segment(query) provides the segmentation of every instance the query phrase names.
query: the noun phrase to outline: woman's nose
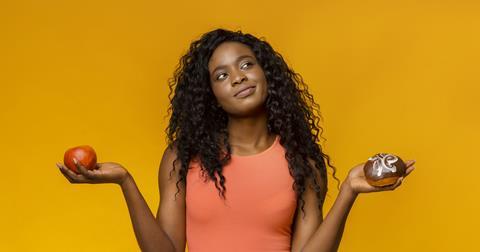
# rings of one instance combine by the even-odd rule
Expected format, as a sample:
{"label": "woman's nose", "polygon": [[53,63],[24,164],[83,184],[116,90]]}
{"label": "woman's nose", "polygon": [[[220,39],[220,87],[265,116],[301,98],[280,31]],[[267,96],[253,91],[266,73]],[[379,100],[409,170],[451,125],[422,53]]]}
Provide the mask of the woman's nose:
{"label": "woman's nose", "polygon": [[242,82],[247,80],[247,79],[246,75],[242,72],[241,71],[237,71],[234,75],[232,79],[232,84],[238,84],[242,83]]}

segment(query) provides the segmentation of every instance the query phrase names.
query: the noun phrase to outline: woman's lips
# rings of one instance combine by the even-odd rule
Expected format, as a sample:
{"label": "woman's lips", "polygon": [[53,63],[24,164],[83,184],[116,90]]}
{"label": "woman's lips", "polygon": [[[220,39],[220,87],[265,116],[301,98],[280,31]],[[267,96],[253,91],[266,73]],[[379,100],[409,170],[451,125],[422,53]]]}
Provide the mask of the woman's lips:
{"label": "woman's lips", "polygon": [[248,96],[254,93],[254,92],[256,88],[256,86],[252,86],[250,87],[249,87],[243,90],[236,94],[235,93],[235,97],[239,98],[243,98]]}

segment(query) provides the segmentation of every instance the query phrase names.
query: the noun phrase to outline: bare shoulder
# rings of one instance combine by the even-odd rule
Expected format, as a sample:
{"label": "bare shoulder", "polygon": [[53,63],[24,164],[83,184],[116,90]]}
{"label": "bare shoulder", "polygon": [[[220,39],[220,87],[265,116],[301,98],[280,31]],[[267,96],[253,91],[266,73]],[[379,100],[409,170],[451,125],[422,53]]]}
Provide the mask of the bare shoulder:
{"label": "bare shoulder", "polygon": [[172,179],[178,180],[179,176],[180,162],[180,160],[176,160],[177,158],[177,154],[178,152],[176,146],[167,146],[164,151],[161,161],[159,169],[159,183],[166,183],[170,181]]}
{"label": "bare shoulder", "polygon": [[167,147],[164,152],[161,161],[158,174],[158,179],[160,198],[160,203],[158,209],[156,218],[159,223],[174,245],[177,251],[185,251],[186,237],[186,216],[185,193],[185,187],[180,184],[178,189],[177,186],[177,182],[179,178],[180,161],[175,161],[177,158],[177,152],[175,147]]}

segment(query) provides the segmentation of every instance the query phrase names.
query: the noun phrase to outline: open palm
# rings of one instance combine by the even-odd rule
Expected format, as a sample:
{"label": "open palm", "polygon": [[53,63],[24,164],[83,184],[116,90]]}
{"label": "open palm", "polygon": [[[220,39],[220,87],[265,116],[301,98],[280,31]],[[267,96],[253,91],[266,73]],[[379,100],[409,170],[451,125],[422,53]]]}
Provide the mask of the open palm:
{"label": "open palm", "polygon": [[405,177],[409,175],[415,168],[414,166],[415,162],[414,160],[409,160],[405,162],[407,168],[404,176],[397,179],[396,183],[392,185],[388,186],[382,187],[371,186],[367,181],[365,177],[364,170],[363,170],[365,163],[360,164],[356,166],[351,169],[348,175],[347,180],[350,186],[355,193],[366,193],[382,191],[393,190],[400,186]]}
{"label": "open palm", "polygon": [[80,174],[77,174],[71,170],[61,163],[57,163],[57,166],[65,177],[72,183],[87,183],[91,184],[108,183],[112,183],[121,184],[128,175],[128,171],[121,165],[117,163],[111,162],[106,162],[102,163],[97,163],[96,169],[92,170],[88,170],[79,163],[76,163],[77,169]]}

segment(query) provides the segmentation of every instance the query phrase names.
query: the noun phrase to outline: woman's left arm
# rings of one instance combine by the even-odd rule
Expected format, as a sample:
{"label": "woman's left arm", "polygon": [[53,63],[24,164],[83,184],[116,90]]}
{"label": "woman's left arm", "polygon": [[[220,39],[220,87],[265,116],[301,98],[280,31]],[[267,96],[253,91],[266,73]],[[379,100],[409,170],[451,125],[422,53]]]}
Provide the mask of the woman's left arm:
{"label": "woman's left arm", "polygon": [[397,180],[395,184],[387,187],[374,187],[369,185],[366,181],[363,170],[364,163],[358,165],[351,169],[347,178],[342,184],[338,196],[329,212],[321,224],[305,245],[301,251],[304,252],[326,252],[337,251],[340,243],[347,218],[351,208],[354,204],[355,200],[359,193],[366,193],[393,190],[400,186],[404,178],[412,172],[414,168],[415,160],[410,160],[406,162],[407,167],[406,174]]}

